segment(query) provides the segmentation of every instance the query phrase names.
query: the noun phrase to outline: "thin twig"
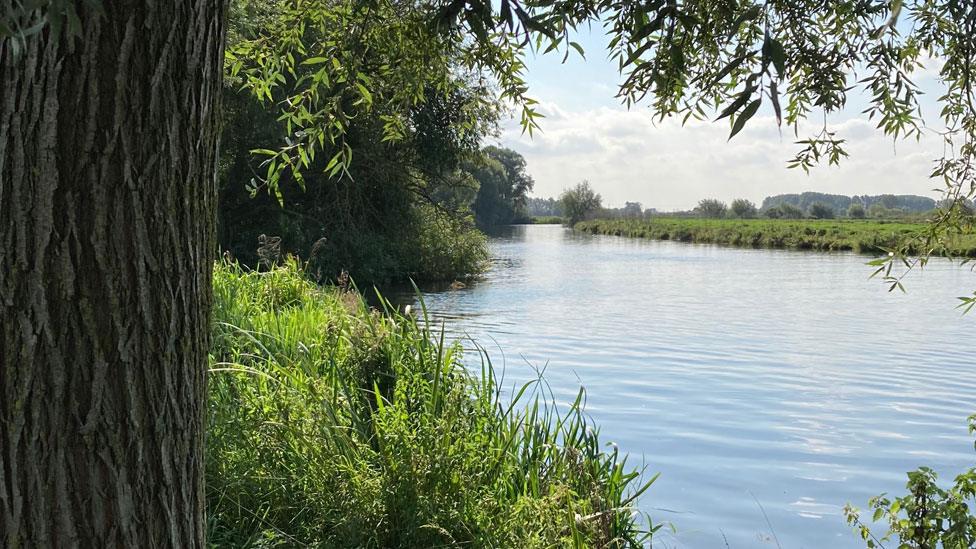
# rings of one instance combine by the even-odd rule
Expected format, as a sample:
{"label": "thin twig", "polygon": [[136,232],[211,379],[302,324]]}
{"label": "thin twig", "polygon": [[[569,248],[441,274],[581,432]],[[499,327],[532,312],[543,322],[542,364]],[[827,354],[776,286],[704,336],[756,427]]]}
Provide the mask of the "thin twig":
{"label": "thin twig", "polygon": [[767,514],[764,509],[757,497],[749,490],[748,492],[753,498],[757,504],[760,509],[769,528],[778,549],[782,549],[780,543],[773,527],[769,519]]}

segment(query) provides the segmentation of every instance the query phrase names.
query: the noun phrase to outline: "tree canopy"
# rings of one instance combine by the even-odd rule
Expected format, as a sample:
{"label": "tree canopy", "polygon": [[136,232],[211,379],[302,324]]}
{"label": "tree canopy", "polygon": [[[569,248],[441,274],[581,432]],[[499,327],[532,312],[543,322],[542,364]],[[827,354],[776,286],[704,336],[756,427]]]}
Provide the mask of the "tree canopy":
{"label": "tree canopy", "polygon": [[916,195],[894,195],[890,194],[876,195],[857,195],[851,196],[813,192],[804,192],[799,194],[783,194],[766,197],[762,203],[762,209],[767,209],[785,203],[791,204],[805,210],[809,208],[812,204],[818,202],[826,204],[838,211],[842,211],[856,203],[866,208],[878,203],[889,209],[898,209],[907,212],[921,213],[931,211],[937,207],[936,201],[927,197]]}
{"label": "tree canopy", "polygon": [[571,226],[583,220],[600,209],[602,205],[602,199],[600,195],[595,192],[589,182],[584,180],[573,187],[564,191],[559,198],[563,215],[566,219],[567,223]]}
{"label": "tree canopy", "polygon": [[[763,108],[794,132],[798,149],[789,165],[806,170],[823,161],[836,164],[846,157],[845,136],[830,124],[830,115],[846,108],[850,93],[863,90],[869,99],[864,114],[892,139],[919,137],[925,128],[919,102],[921,90],[911,77],[926,58],[939,60],[941,135],[947,154],[934,160],[933,177],[941,181],[947,197],[954,203],[976,193],[976,121],[972,71],[976,54],[976,4],[951,0],[650,0],[641,4],[617,0],[499,0],[428,0],[412,3],[383,0],[278,0],[251,3],[256,13],[272,21],[268,31],[249,35],[227,51],[231,73],[245,76],[246,86],[257,96],[278,106],[289,133],[282,145],[256,151],[268,157],[263,180],[272,191],[286,171],[300,183],[318,152],[330,155],[325,169],[335,175],[349,169],[354,150],[346,135],[351,120],[374,110],[383,122],[384,140],[400,140],[409,130],[409,111],[425,100],[427,89],[451,90],[460,73],[491,87],[501,101],[517,106],[524,131],[532,132],[541,122],[525,78],[524,56],[530,51],[584,54],[571,35],[580,25],[603,25],[609,37],[610,54],[622,73],[617,95],[626,105],[647,104],[655,116],[725,120],[733,137]],[[0,32],[15,44],[47,23],[76,33],[74,1],[48,0],[20,7],[3,16]],[[933,248],[946,233],[961,230],[967,221],[952,207],[945,208],[924,238]],[[396,85],[384,89],[373,76],[377,72]]]}
{"label": "tree canopy", "polygon": [[694,211],[699,216],[707,218],[723,218],[726,216],[728,208],[725,203],[717,199],[709,198],[700,200]]}
{"label": "tree canopy", "polygon": [[489,145],[483,149],[480,154],[474,155],[472,159],[465,167],[479,183],[478,192],[472,206],[478,226],[485,227],[508,224],[527,218],[527,194],[533,189],[534,181],[526,170],[526,162],[523,156],[514,150]]}
{"label": "tree canopy", "polygon": [[755,204],[749,200],[740,198],[732,201],[730,209],[732,214],[736,217],[741,218],[753,218],[757,216],[757,209]]}

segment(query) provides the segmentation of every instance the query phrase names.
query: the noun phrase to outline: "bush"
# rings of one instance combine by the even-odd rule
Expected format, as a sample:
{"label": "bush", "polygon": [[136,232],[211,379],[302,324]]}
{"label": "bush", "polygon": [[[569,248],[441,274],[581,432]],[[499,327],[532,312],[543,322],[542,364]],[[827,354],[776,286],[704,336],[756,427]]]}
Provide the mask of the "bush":
{"label": "bush", "polygon": [[872,218],[883,219],[893,217],[894,212],[888,208],[883,205],[883,204],[879,202],[871,205],[868,209],[868,216]]}
{"label": "bush", "polygon": [[786,219],[801,219],[805,216],[801,208],[791,204],[785,203],[779,206],[782,213],[782,217]]}
{"label": "bush", "polygon": [[764,213],[768,218],[775,219],[802,219],[804,216],[803,211],[797,206],[787,203],[783,203],[766,209]]}
{"label": "bush", "polygon": [[731,211],[734,216],[740,218],[755,218],[757,215],[757,208],[754,203],[746,199],[734,199],[731,204]]}
{"label": "bush", "polygon": [[716,199],[703,199],[698,204],[694,211],[698,215],[701,217],[710,218],[724,218],[727,213],[727,207],[725,203]]}
{"label": "bush", "polygon": [[829,206],[821,202],[817,202],[810,205],[808,212],[809,216],[814,219],[833,219],[835,215],[833,209]]}
{"label": "bush", "polygon": [[[892,499],[883,494],[871,499],[869,505],[874,511],[872,517],[874,522],[883,521],[887,523],[887,531],[879,538],[861,521],[858,509],[849,505],[845,507],[845,514],[849,524],[855,527],[869,548],[881,547],[892,540],[897,540],[899,548],[912,549],[924,549],[940,547],[948,549],[967,549],[976,546],[976,515],[972,510],[976,502],[976,468],[971,468],[956,477],[952,486],[947,489],[940,488],[937,484],[937,475],[930,469],[924,467],[908,473],[907,495]],[[976,432],[976,416],[970,416],[969,421],[970,434]]]}
{"label": "bush", "polygon": [[404,271],[415,280],[448,280],[471,276],[483,271],[489,258],[487,238],[468,221],[454,217],[441,211],[430,205],[421,205],[416,211],[415,228],[411,238],[400,242],[402,256],[406,258],[404,262]]}
{"label": "bush", "polygon": [[560,197],[559,202],[564,213],[564,218],[570,227],[588,218],[602,208],[602,197],[594,191],[588,181],[584,180],[573,188],[564,190]]}
{"label": "bush", "polygon": [[461,346],[440,343],[424,322],[389,310],[384,314],[369,310],[357,294],[317,288],[305,280],[294,260],[265,272],[245,272],[235,265],[221,263],[214,272],[214,309],[206,461],[209,542],[216,546],[428,547],[433,546],[522,547],[639,545],[651,536],[634,515],[633,501],[653,480],[638,486],[638,476],[615,451],[608,451],[582,409],[583,395],[561,414],[537,393],[538,383],[528,384],[511,403],[503,401],[487,355],[479,375],[470,374],[461,363]]}
{"label": "bush", "polygon": [[857,202],[853,202],[849,207],[847,211],[848,217],[855,219],[864,219],[866,216],[866,212],[864,207],[861,203]]}

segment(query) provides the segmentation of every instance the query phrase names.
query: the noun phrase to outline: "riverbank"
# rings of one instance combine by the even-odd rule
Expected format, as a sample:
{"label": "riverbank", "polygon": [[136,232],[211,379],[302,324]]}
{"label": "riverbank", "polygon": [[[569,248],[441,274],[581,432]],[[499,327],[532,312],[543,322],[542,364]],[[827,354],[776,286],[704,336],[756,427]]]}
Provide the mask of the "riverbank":
{"label": "riverbank", "polygon": [[566,221],[563,217],[557,216],[532,216],[531,219],[531,224],[543,225],[548,224],[562,224]]}
{"label": "riverbank", "polygon": [[[918,223],[872,220],[811,220],[724,219],[655,218],[650,220],[592,220],[577,223],[574,229],[588,233],[687,242],[706,243],[755,248],[778,248],[829,251],[852,251],[868,254],[878,254],[921,232],[926,225]],[[976,257],[976,235],[970,234],[956,237],[940,254],[965,257]],[[908,253],[919,253],[918,249]]]}
{"label": "riverbank", "polygon": [[598,438],[598,431],[581,409],[582,398],[557,414],[534,383],[504,400],[487,356],[480,374],[474,376],[461,365],[461,349],[410,316],[370,310],[357,294],[313,286],[295,264],[264,273],[248,272],[223,263],[214,272],[214,309],[206,463],[210,542],[220,546],[349,546],[406,547],[471,545],[477,547],[594,546],[639,544],[647,535],[634,510],[636,496],[650,484],[638,485],[640,476]]}

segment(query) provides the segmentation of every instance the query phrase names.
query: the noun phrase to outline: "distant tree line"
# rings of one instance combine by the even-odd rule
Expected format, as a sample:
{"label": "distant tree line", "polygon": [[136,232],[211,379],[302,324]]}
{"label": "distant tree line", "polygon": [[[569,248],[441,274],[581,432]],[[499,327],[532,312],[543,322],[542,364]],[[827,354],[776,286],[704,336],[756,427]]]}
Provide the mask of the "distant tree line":
{"label": "distant tree line", "polygon": [[831,219],[842,216],[858,219],[869,217],[879,218],[892,217],[895,212],[904,212],[901,210],[887,210],[879,203],[875,203],[868,210],[859,202],[851,202],[845,210],[838,211],[832,204],[819,201],[811,202],[804,208],[789,202],[781,202],[770,206],[764,200],[764,207],[759,208],[752,202],[746,199],[739,198],[732,201],[731,206],[727,206],[724,202],[716,199],[703,199],[690,214],[697,217],[708,218],[733,218],[746,219],[762,217],[773,219]]}
{"label": "distant tree line", "polygon": [[[653,208],[644,208],[640,202],[625,202],[623,207],[611,208],[602,206],[599,197],[586,180],[578,185],[563,192],[559,199],[531,197],[525,199],[527,215],[535,217],[548,216],[563,216],[568,224],[594,218],[605,219],[647,219],[655,216],[672,217],[690,217],[720,219],[724,218],[745,219],[759,218],[778,219],[830,219],[841,217],[856,219],[894,219],[914,216],[918,217],[946,205],[926,197],[914,195],[860,195],[848,196],[811,192],[799,194],[785,194],[765,198],[760,207],[748,199],[736,198],[729,203],[713,198],[702,199],[692,210],[669,212],[660,212]],[[976,207],[968,200],[955,205],[971,216]]]}
{"label": "distant tree line", "polygon": [[547,198],[535,197],[527,197],[526,204],[527,214],[532,217],[540,217],[563,216],[562,204],[558,199],[551,197]]}
{"label": "distant tree line", "polygon": [[530,197],[526,199],[526,211],[529,217],[535,218],[548,217],[562,217],[567,224],[572,225],[580,221],[594,218],[607,219],[642,219],[657,214],[657,210],[652,208],[644,209],[642,203],[628,201],[621,207],[603,207],[601,194],[596,193],[588,181],[585,180],[573,187],[563,191],[558,198],[552,198]]}
{"label": "distant tree line", "polygon": [[766,210],[782,204],[790,204],[807,212],[814,203],[819,203],[831,209],[837,214],[847,212],[852,205],[858,204],[866,210],[877,204],[885,210],[876,208],[875,212],[890,211],[899,211],[905,213],[920,213],[932,210],[937,206],[936,201],[927,197],[915,195],[899,195],[885,194],[872,196],[868,195],[857,195],[851,196],[811,192],[805,192],[800,194],[784,194],[766,197],[762,203],[761,209]]}

